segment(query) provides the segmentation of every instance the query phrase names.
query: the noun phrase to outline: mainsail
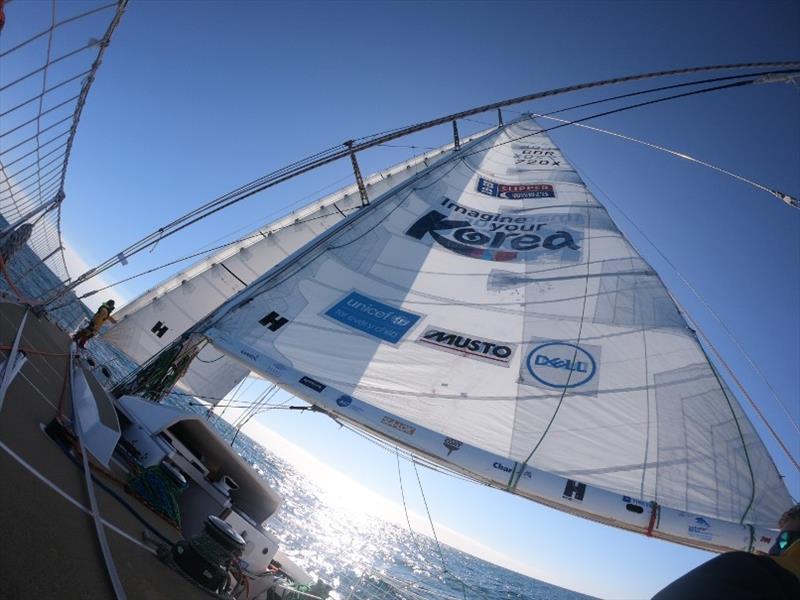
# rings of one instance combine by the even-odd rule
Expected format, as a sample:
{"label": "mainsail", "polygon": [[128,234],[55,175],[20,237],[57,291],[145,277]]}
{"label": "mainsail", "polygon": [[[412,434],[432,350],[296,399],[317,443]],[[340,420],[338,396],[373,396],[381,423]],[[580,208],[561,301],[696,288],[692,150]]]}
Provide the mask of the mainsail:
{"label": "mainsail", "polygon": [[744,412],[715,370],[656,273],[630,245],[554,143],[532,120],[522,119],[467,143],[391,189],[287,258],[236,295],[196,327],[219,350],[326,411],[487,483],[591,518],[699,547],[752,549],[769,546],[775,520],[792,501],[770,457]]}
{"label": "mainsail", "polygon": [[[245,236],[238,242],[202,260],[144,293],[115,314],[118,323],[104,333],[103,338],[139,364],[145,363],[209,313],[295,251],[361,207],[362,202],[357,187],[352,185],[324,197]],[[215,403],[251,372],[249,368],[211,348],[204,348],[178,384],[184,390]],[[416,175],[435,159],[452,152],[453,144],[448,144],[364,178],[369,198],[376,198],[394,186]]]}

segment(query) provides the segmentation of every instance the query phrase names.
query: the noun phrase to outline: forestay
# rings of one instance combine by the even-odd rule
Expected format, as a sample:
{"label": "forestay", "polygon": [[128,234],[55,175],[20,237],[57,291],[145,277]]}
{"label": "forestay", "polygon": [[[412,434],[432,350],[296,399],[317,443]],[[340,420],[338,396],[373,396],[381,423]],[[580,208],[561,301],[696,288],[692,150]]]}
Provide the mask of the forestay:
{"label": "forestay", "polygon": [[[141,295],[116,313],[118,323],[107,330],[101,337],[139,364],[143,364],[217,307],[296,250],[361,207],[361,200],[356,186],[352,185],[318,200],[247,235],[241,241],[202,260]],[[183,390],[216,403],[250,372],[248,368],[210,348],[204,348],[178,384]],[[435,159],[452,151],[452,143],[401,163],[364,179],[369,198],[375,198],[397,184],[417,174]]]}
{"label": "forestay", "polygon": [[533,121],[522,119],[470,143],[396,186],[264,275],[211,316],[202,327],[211,342],[246,365],[328,411],[490,483],[607,522],[710,548],[754,546],[755,531],[739,523],[771,528],[791,500],[767,452],[733,395],[726,389],[657,275],[630,245],[560,151]]}

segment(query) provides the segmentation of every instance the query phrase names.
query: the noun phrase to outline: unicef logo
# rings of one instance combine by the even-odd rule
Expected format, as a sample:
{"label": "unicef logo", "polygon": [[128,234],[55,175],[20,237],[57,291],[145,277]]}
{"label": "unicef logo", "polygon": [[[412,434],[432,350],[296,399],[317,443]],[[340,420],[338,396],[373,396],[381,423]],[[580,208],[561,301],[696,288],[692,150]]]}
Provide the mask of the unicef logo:
{"label": "unicef logo", "polygon": [[337,397],[336,404],[340,407],[345,408],[349,406],[352,402],[352,398],[351,397],[346,395],[343,395],[338,398]]}
{"label": "unicef logo", "polygon": [[589,352],[576,345],[563,342],[548,342],[537,346],[528,354],[526,362],[529,373],[538,381],[547,386],[555,388],[574,388],[586,384],[594,377],[597,368],[595,360]]}
{"label": "unicef logo", "polygon": [[403,327],[409,324],[410,320],[406,318],[398,315],[391,318],[391,322],[395,325],[398,326]]}

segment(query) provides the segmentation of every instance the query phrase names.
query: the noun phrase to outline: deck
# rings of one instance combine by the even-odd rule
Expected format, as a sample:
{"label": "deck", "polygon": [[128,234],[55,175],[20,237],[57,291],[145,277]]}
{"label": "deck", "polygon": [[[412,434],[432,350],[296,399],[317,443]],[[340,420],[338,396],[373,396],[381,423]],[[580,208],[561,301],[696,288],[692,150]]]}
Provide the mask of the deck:
{"label": "deck", "polygon": [[[9,388],[0,416],[0,471],[3,481],[0,491],[0,555],[2,594],[3,599],[53,598],[74,599],[113,598],[113,592],[104,564],[90,510],[83,473],[41,429],[57,415],[60,398],[63,394],[65,414],[70,414],[69,391],[65,378],[68,361],[69,337],[48,321],[29,315],[20,346],[27,351],[28,360]],[[113,558],[128,597],[134,599],[190,599],[211,597],[156,558],[153,545],[143,537],[144,528],[118,501],[96,484],[96,494]],[[0,347],[9,347],[13,342],[25,308],[14,304],[0,302]],[[178,541],[180,534],[158,516],[126,494],[117,480],[99,475],[106,484],[133,504],[141,516],[168,538]],[[100,384],[87,372],[93,391],[101,391]],[[0,349],[0,358],[4,358],[9,351]],[[124,477],[123,469],[113,475]]]}

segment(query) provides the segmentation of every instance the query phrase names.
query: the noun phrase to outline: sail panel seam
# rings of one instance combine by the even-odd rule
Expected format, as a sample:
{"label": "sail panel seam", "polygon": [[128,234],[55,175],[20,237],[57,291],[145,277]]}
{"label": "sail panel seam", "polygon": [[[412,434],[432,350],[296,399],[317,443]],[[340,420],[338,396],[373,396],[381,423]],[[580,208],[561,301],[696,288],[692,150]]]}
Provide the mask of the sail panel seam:
{"label": "sail panel seam", "polygon": [[[584,290],[581,314],[572,361],[574,363],[576,359],[585,320],[588,294],[588,286],[590,277],[591,249],[591,212],[586,210],[587,224],[586,228],[587,232],[586,257],[586,274],[584,282]],[[567,393],[574,371],[570,370],[562,391],[561,396],[550,420],[544,430],[540,438],[526,459],[522,462],[518,473],[512,487],[516,487],[525,468],[543,442],[549,431],[562,405]],[[594,198],[584,186],[585,198]]]}

